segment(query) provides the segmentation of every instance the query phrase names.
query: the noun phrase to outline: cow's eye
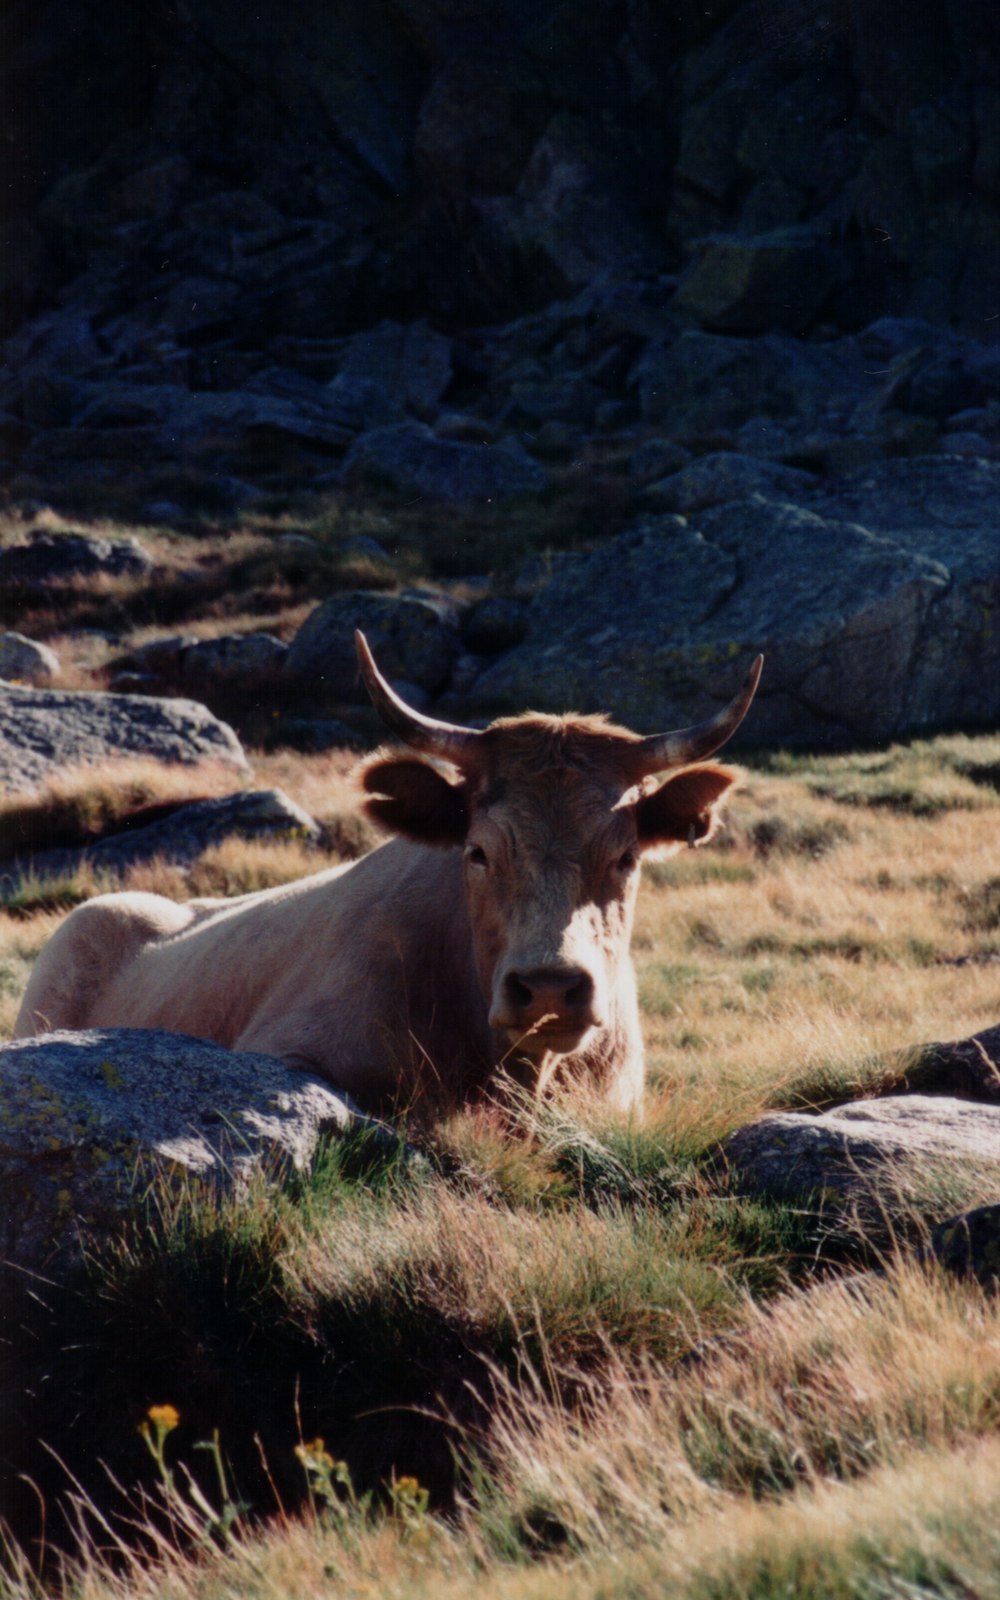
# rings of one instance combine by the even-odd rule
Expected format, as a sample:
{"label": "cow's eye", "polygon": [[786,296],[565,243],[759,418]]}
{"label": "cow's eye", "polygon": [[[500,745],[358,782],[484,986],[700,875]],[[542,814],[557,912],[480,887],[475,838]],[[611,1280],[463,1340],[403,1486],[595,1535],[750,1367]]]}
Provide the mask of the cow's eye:
{"label": "cow's eye", "polygon": [[483,868],[488,865],[488,859],[484,850],[479,846],[470,846],[467,852],[467,860],[471,865]]}
{"label": "cow's eye", "polygon": [[618,870],[623,874],[630,873],[636,866],[638,862],[638,852],[634,849],[629,849],[620,856],[617,863]]}

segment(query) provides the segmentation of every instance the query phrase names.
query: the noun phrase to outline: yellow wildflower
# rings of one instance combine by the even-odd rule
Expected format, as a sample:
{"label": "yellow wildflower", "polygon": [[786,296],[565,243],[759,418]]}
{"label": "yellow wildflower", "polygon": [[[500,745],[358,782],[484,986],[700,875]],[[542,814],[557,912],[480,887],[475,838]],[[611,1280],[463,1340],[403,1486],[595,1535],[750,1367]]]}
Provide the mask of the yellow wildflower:
{"label": "yellow wildflower", "polygon": [[148,1407],[147,1415],[150,1422],[160,1431],[167,1434],[179,1425],[180,1415],[176,1408],[170,1404],[161,1404]]}

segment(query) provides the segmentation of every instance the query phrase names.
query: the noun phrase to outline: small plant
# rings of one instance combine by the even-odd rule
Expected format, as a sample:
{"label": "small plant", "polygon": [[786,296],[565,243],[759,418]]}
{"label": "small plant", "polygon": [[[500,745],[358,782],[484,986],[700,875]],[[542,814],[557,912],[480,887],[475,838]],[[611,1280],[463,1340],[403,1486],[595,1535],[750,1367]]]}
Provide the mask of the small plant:
{"label": "small plant", "polygon": [[177,1493],[173,1472],[166,1459],[165,1449],[167,1437],[180,1425],[180,1414],[172,1404],[158,1404],[149,1407],[146,1416],[138,1430],[157,1466],[163,1486],[168,1496]]}
{"label": "small plant", "polygon": [[371,1495],[369,1490],[359,1496],[356,1492],[348,1465],[342,1460],[335,1459],[327,1449],[323,1437],[317,1437],[311,1441],[301,1443],[295,1447],[295,1454],[305,1472],[309,1494],[314,1506],[318,1504],[329,1519],[339,1525],[350,1521],[363,1522],[370,1515]]}
{"label": "small plant", "polygon": [[185,1480],[184,1493],[178,1486],[175,1473],[166,1456],[166,1441],[180,1423],[180,1414],[172,1404],[157,1404],[149,1407],[139,1431],[158,1469],[161,1485],[168,1508],[184,1531],[194,1534],[199,1542],[209,1545],[221,1544],[235,1549],[239,1547],[237,1532],[240,1521],[250,1509],[247,1503],[232,1497],[218,1432],[214,1429],[211,1440],[197,1442],[193,1448],[209,1453],[214,1464],[219,1493],[219,1508],[214,1507],[193,1475],[182,1463],[179,1469]]}

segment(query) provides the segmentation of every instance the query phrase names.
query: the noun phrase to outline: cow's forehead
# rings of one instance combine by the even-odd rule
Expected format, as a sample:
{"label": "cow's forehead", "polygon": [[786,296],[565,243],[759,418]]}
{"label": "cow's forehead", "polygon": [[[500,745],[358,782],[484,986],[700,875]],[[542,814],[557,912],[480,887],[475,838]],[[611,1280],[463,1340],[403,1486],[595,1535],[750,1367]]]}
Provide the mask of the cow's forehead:
{"label": "cow's forehead", "polygon": [[619,808],[628,781],[622,769],[621,749],[607,725],[568,724],[567,719],[525,720],[503,726],[503,737],[494,742],[477,787],[474,810],[526,844],[534,841],[540,850],[577,855],[595,841],[611,841],[628,831],[629,817]]}
{"label": "cow's forehead", "polygon": [[501,720],[491,725],[484,735],[482,749],[485,770],[491,780],[528,781],[538,773],[563,770],[577,773],[599,786],[623,787],[629,756],[641,739],[639,735],[610,723],[604,717],[554,716],[533,713],[521,717]]}

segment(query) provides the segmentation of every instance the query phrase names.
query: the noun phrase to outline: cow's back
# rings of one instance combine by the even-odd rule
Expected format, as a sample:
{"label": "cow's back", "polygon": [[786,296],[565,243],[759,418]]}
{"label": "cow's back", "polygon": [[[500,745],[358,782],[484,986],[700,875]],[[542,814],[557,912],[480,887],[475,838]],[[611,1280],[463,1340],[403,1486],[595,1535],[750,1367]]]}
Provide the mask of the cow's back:
{"label": "cow's back", "polygon": [[35,963],[14,1027],[14,1038],[28,1037],[59,1029],[77,1029],[93,1026],[96,1009],[100,1006],[110,986],[119,982],[143,949],[173,935],[189,924],[194,914],[194,905],[179,904],[157,895],[141,892],[123,892],[100,896],[75,909],[46,944]]}

